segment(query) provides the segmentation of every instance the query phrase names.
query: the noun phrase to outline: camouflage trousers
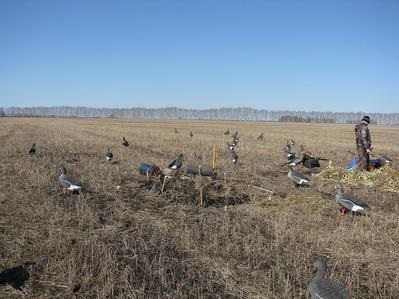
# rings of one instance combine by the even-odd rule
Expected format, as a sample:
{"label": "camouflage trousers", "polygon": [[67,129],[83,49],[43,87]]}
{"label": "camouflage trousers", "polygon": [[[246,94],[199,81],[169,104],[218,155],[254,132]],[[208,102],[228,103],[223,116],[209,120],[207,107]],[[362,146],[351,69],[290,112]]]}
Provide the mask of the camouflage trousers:
{"label": "camouflage trousers", "polygon": [[369,162],[370,160],[369,155],[364,147],[358,145],[357,148],[358,158],[359,156],[358,162],[356,168],[358,170],[368,170]]}

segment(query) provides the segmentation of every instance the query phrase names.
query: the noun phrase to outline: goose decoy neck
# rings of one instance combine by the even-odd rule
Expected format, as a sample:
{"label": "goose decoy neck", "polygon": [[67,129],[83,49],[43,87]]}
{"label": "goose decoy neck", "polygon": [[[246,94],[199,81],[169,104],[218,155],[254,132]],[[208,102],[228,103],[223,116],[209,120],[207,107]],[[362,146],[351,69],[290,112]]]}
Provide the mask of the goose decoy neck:
{"label": "goose decoy neck", "polygon": [[37,144],[33,143],[32,147],[33,149],[36,145]]}
{"label": "goose decoy neck", "polygon": [[316,279],[321,279],[325,278],[327,271],[327,264],[325,260],[321,258],[319,258],[315,263],[314,265],[316,274]]}
{"label": "goose decoy neck", "polygon": [[60,169],[63,175],[65,175],[67,172],[66,168],[64,167],[66,166],[61,166]]}
{"label": "goose decoy neck", "polygon": [[339,183],[338,182],[335,186],[335,188],[338,194],[343,193],[343,188],[341,184]]}

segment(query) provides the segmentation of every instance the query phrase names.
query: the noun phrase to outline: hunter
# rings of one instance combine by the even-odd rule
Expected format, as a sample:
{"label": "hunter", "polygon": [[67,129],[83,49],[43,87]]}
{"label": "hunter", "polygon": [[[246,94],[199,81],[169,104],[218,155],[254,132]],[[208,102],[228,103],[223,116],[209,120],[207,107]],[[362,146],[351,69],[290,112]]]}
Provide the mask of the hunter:
{"label": "hunter", "polygon": [[355,126],[355,132],[357,152],[359,157],[356,169],[361,170],[368,170],[369,162],[370,160],[369,155],[372,151],[371,142],[371,138],[370,133],[368,127],[369,122],[370,124],[370,117],[366,115],[362,119],[360,123]]}

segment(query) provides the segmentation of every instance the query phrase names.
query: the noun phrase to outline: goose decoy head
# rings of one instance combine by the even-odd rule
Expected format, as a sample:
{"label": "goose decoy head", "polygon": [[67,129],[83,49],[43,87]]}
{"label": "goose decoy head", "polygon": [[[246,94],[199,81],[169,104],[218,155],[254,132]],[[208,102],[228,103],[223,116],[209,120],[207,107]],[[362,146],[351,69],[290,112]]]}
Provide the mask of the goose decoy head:
{"label": "goose decoy head", "polygon": [[314,266],[314,268],[313,272],[316,273],[316,278],[325,278],[327,271],[327,263],[326,258],[322,257],[320,257],[315,261]]}
{"label": "goose decoy head", "polygon": [[343,192],[343,188],[341,183],[338,182],[335,186],[335,190],[338,192],[342,193]]}
{"label": "goose decoy head", "polygon": [[65,167],[66,166],[61,166],[60,168],[62,175],[64,175],[68,172],[67,171]]}

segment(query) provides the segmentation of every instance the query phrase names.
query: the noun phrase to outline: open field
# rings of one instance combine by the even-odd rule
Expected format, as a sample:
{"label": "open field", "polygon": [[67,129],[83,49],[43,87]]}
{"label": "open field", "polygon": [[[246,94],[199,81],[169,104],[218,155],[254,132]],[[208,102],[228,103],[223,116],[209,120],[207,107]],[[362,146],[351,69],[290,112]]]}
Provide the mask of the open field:
{"label": "open field", "polygon": [[[308,298],[307,284],[312,278],[313,262],[318,255],[328,256],[329,276],[346,286],[353,298],[399,298],[399,193],[384,191],[378,187],[344,185],[345,190],[359,196],[372,207],[368,217],[338,216],[338,207],[334,199],[334,182],[311,175],[311,188],[294,188],[288,178],[281,150],[289,137],[296,140],[295,151],[301,143],[307,145],[312,153],[332,160],[333,166],[342,167],[354,157],[347,150],[355,151],[353,125],[249,122],[169,121],[140,121],[109,119],[4,119],[0,120],[0,140],[2,157],[0,171],[0,270],[29,261],[36,262],[30,269],[31,276],[23,290],[19,292],[8,285],[0,285],[0,298],[18,298],[23,293],[26,298],[127,298],[143,297],[178,298],[184,297],[275,298]],[[152,162],[164,168],[182,152],[185,164],[210,164],[214,144],[217,149],[218,180],[211,182],[205,177],[170,181],[163,192],[149,192],[150,182],[136,170],[140,162]],[[384,152],[394,161],[393,167],[397,172],[399,157],[399,127],[369,125],[375,152]],[[64,195],[58,182],[61,164],[81,179],[88,191],[85,195]],[[232,164],[226,146],[231,137],[223,134],[227,129],[239,131],[240,143],[236,150],[241,162],[238,166]],[[104,156],[109,146],[114,154],[114,163],[107,162]],[[37,148],[36,156],[29,157],[26,152],[35,141]],[[126,136],[131,146],[123,147],[121,143],[122,136]],[[199,205],[199,188],[203,187],[203,206]],[[252,188],[249,184],[271,190],[273,194]],[[262,131],[266,137],[263,141],[255,141]],[[322,161],[322,170],[329,162]],[[195,136],[190,139],[190,129]]]}

